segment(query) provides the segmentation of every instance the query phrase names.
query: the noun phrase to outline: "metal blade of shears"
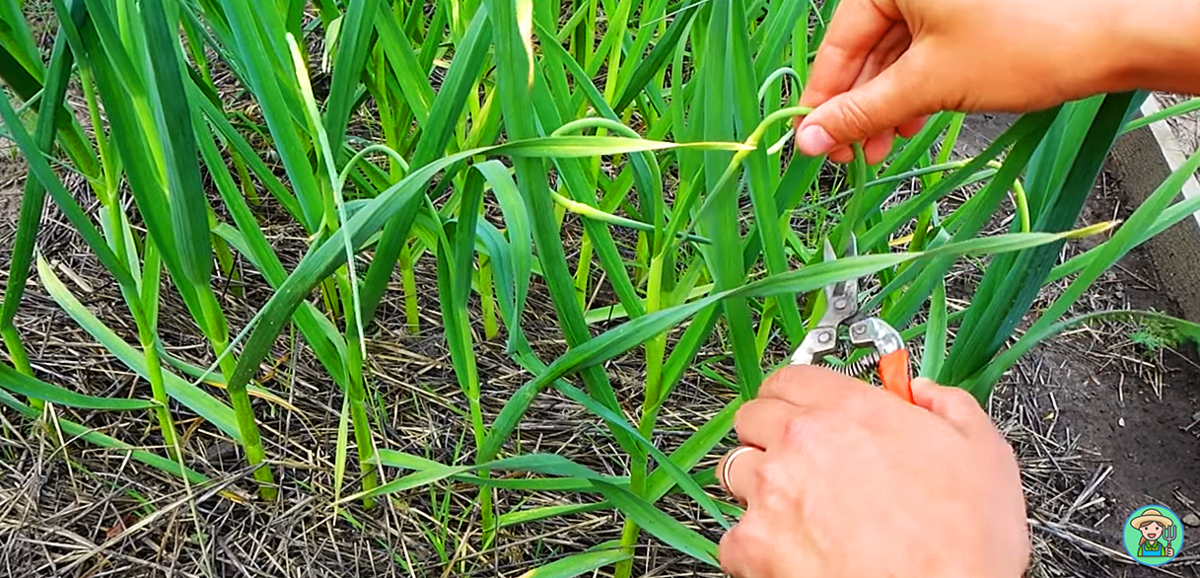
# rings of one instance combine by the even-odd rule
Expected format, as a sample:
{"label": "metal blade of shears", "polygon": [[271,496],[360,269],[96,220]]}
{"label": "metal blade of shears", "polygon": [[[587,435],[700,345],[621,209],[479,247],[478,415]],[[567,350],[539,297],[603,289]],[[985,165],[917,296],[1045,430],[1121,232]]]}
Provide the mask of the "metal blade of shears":
{"label": "metal blade of shears", "polygon": [[[852,279],[826,285],[824,289],[827,304],[827,308],[819,323],[820,327],[835,327],[854,317],[858,311],[858,301],[859,281],[857,277]],[[825,241],[824,257],[825,262],[835,262],[838,257],[828,237]],[[846,256],[857,256],[856,238],[853,233],[850,237]]]}

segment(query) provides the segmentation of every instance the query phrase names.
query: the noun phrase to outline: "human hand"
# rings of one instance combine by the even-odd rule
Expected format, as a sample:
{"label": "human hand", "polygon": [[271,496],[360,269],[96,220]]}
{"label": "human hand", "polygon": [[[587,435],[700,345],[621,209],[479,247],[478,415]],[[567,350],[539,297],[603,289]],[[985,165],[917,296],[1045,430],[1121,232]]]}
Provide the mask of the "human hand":
{"label": "human hand", "polygon": [[717,466],[730,492],[748,507],[740,521],[720,542],[721,567],[735,578],[788,578],[792,577],[859,578],[890,576],[901,578],[1018,578],[1025,569],[1030,551],[1019,471],[1012,451],[970,394],[958,389],[940,387],[925,378],[912,381],[915,406],[852,378],[811,366],[791,366],[769,376],[758,398],[741,407],[734,424],[744,449],[724,470],[728,456]]}
{"label": "human hand", "polygon": [[897,134],[909,138],[922,128],[922,117],[942,110],[1028,112],[1095,94],[1140,88],[1186,92],[1200,91],[1200,49],[1193,39],[1200,26],[1200,3],[1189,0],[872,0],[843,0],[838,6],[816,58],[800,105],[817,108],[797,127],[797,146],[806,156],[827,155],[837,163],[852,160],[850,143],[863,141],[867,162],[878,163],[886,157]]}

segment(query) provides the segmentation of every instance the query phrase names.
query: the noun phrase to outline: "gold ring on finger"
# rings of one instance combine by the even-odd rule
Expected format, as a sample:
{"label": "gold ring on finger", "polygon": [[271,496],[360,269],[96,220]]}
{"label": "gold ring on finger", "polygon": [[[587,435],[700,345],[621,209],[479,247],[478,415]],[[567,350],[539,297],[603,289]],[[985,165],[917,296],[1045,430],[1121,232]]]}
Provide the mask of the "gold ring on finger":
{"label": "gold ring on finger", "polygon": [[719,481],[723,489],[731,496],[739,500],[741,499],[733,490],[729,478],[729,473],[736,458],[750,451],[754,451],[758,448],[747,446],[740,446],[729,453],[723,463],[719,475]]}

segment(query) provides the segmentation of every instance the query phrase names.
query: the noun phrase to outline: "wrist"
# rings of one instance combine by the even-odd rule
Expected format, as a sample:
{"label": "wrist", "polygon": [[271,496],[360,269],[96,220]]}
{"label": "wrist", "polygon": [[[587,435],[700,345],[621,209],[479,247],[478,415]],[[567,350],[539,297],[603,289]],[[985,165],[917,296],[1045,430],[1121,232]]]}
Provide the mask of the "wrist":
{"label": "wrist", "polygon": [[1192,0],[1120,0],[1107,13],[1106,22],[1102,27],[1108,39],[1105,50],[1108,64],[1104,81],[1106,91],[1110,92],[1139,89],[1187,93],[1200,93],[1200,44],[1195,40],[1200,34],[1200,4]]}

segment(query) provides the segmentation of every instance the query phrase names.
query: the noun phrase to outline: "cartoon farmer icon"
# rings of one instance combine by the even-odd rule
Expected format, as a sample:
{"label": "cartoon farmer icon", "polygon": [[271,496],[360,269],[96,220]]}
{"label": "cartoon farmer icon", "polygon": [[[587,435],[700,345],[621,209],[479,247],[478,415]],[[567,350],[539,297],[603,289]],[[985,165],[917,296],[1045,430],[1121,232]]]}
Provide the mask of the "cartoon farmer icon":
{"label": "cartoon farmer icon", "polygon": [[1172,520],[1164,515],[1157,509],[1149,508],[1130,520],[1130,525],[1139,531],[1141,536],[1137,550],[1136,557],[1173,557],[1175,553],[1171,545],[1177,528]]}

